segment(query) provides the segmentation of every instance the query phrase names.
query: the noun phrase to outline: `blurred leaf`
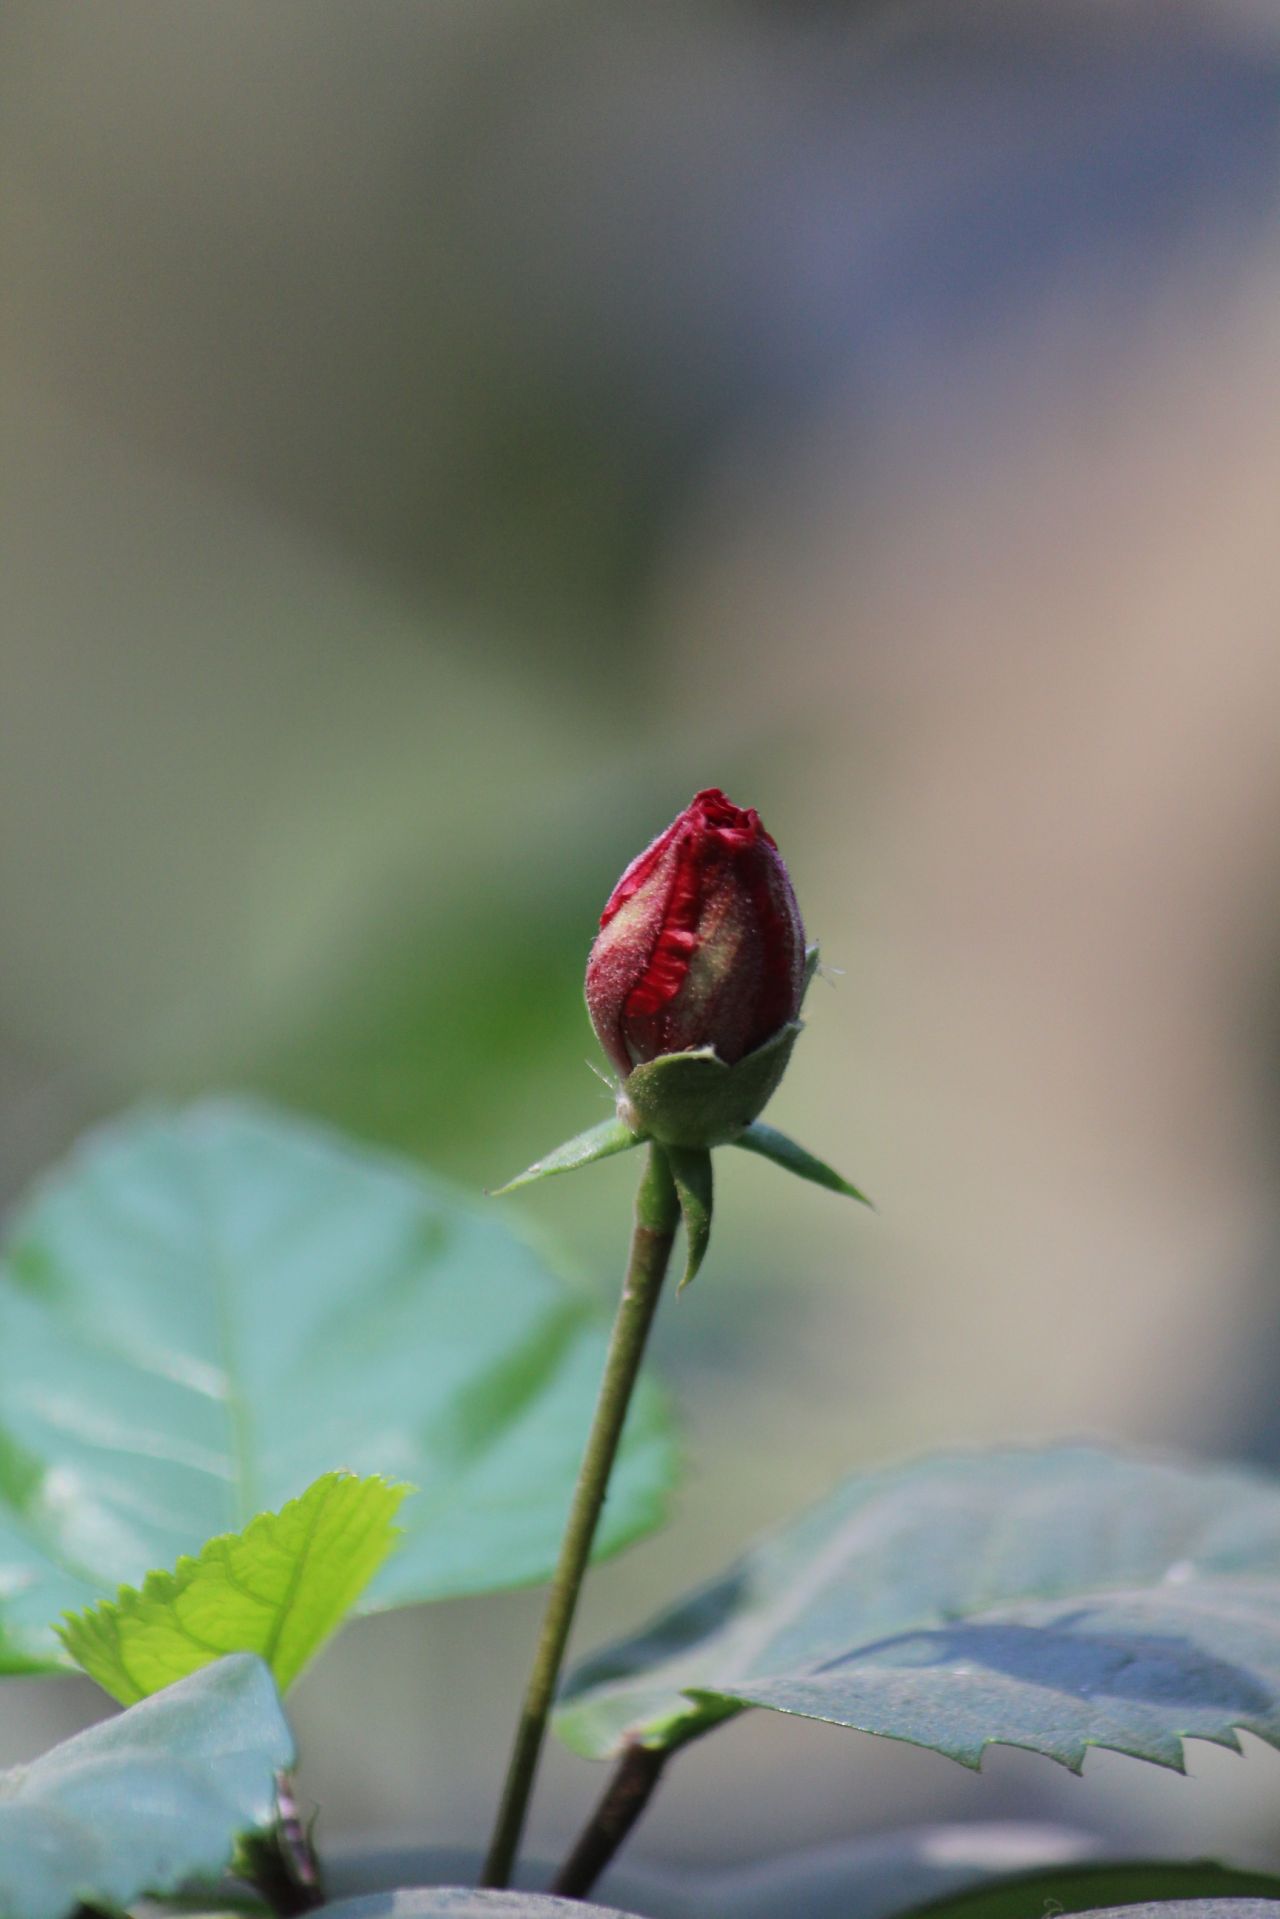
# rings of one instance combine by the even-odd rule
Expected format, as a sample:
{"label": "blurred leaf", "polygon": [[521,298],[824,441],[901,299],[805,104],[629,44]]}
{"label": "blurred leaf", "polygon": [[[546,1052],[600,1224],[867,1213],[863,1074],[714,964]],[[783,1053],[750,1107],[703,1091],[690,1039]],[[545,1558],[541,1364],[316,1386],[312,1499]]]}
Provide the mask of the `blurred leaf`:
{"label": "blurred leaf", "polygon": [[998,1884],[1015,1874],[1022,1878],[1078,1865],[1096,1856],[1096,1841],[1075,1829],[1037,1823],[1004,1821],[921,1825],[805,1848],[717,1872],[698,1888],[697,1919],[774,1919],[780,1914],[802,1911],[806,1919],[892,1919],[971,1888]]}
{"label": "blurred leaf", "polygon": [[[597,1050],[582,1002],[583,933],[599,916],[594,884],[579,885],[562,857],[524,876],[519,893],[506,866],[479,893],[472,875],[465,914],[435,908],[406,918],[406,902],[397,896],[392,922],[369,927],[358,954],[319,1005],[306,1005],[294,1030],[273,1033],[264,1058],[260,1042],[245,1049],[241,1075],[265,1092],[377,1141],[447,1162],[487,1185],[502,1174],[505,1154],[528,1152],[530,1109],[553,1130],[568,1132],[584,1111],[612,1112],[614,1100],[586,1069]],[[511,925],[519,924],[518,954],[512,947]]]}
{"label": "blurred leaf", "polygon": [[[686,1870],[661,1877],[618,1864],[611,1867],[597,1896],[625,1901],[627,1909],[665,1919],[774,1919],[803,1912],[805,1919],[1041,1919],[1046,1912],[1081,1913],[1127,1899],[1280,1896],[1280,1880],[1271,1875],[1240,1871],[1209,1861],[1103,1861],[1088,1857],[1097,1842],[1070,1828],[1011,1821],[923,1826],[810,1847],[723,1870]],[[375,1848],[341,1851],[326,1860],[326,1880],[337,1897],[346,1892],[340,1911],[373,1904],[367,1888],[470,1879],[479,1858],[458,1848]],[[525,1870],[545,1877],[552,1867],[530,1861]]]}
{"label": "blurred leaf", "polygon": [[323,1476],[278,1513],[259,1514],[243,1532],[209,1540],[197,1557],[180,1559],[174,1572],[150,1572],[140,1590],[123,1587],[114,1599],[67,1618],[56,1630],[70,1656],[119,1702],[129,1705],[232,1652],[255,1652],[268,1664],[282,1693],[289,1687],[350,1610],[397,1541],[392,1520],[408,1488],[334,1472]]}
{"label": "blurred leaf", "polygon": [[1184,1735],[1234,1746],[1237,1727],[1280,1745],[1280,1488],[1242,1471],[1178,1466],[1087,1448],[997,1451],[945,1457],[850,1481],[791,1524],[755,1544],[727,1573],[659,1617],[646,1631],[591,1658],[570,1678],[556,1724],[567,1743],[588,1756],[606,1756],[630,1737],[673,1748],[751,1704],[912,1741],[975,1766],[989,1742],[1019,1744],[1079,1769],[1088,1747],[1099,1744],[1179,1768]]}
{"label": "blurred leaf", "polygon": [[1270,1899],[1239,1898],[1232,1895],[1202,1899],[1177,1899],[1168,1903],[1147,1903],[1102,1909],[1091,1909],[1086,1919],[1280,1919],[1280,1903]]}
{"label": "blurred leaf", "polygon": [[[536,1581],[551,1570],[602,1368],[606,1333],[586,1301],[564,1288],[494,1206],[471,1204],[414,1167],[289,1118],[227,1101],[127,1118],[89,1141],[19,1217],[0,1274],[0,1670],[60,1659],[51,1621],[62,1611],[77,1610],[280,1505],[335,1467],[416,1483],[402,1546],[377,1577],[364,1606],[385,1606]],[[670,1425],[660,1394],[641,1386],[603,1519],[600,1550],[610,1552],[659,1522],[676,1465]]]}
{"label": "blurred leaf", "polygon": [[[995,1881],[910,1909],[886,1906],[864,1915],[856,1908],[848,1919],[927,1919],[1026,1919],[1044,1914],[1098,1914],[1100,1900],[1106,1908],[1122,1907],[1127,1919],[1141,1911],[1163,1915],[1196,1913],[1200,1918],[1247,1919],[1249,1914],[1279,1916],[1280,1877],[1235,1870],[1210,1861],[1133,1861],[1062,1868]],[[1136,1901],[1178,1902],[1135,1906]]]}
{"label": "blurred leaf", "polygon": [[635,1919],[618,1909],[522,1891],[484,1891],[463,1887],[410,1888],[345,1900],[325,1907],[326,1918],[339,1919],[504,1919],[565,1919]]}
{"label": "blurred leaf", "polygon": [[[702,1919],[774,1919],[777,1914],[802,1911],[808,1919],[1038,1919],[1046,1913],[1082,1913],[1125,1901],[1162,1898],[1280,1896],[1280,1880],[1271,1875],[1237,1871],[1210,1861],[1102,1861],[1079,1856],[1089,1841],[1065,1830],[1009,1822],[995,1825],[921,1827],[810,1850],[715,1875],[696,1903]],[[1042,1863],[1030,1865],[1037,1851]]]}
{"label": "blurred leaf", "polygon": [[62,1919],[85,1903],[123,1909],[145,1892],[166,1893],[194,1878],[214,1878],[228,1868],[239,1843],[272,1830],[276,1819],[276,1774],[293,1766],[293,1742],[268,1668],[253,1656],[234,1656],[193,1675],[170,1689],[70,1739],[30,1765],[0,1776],[0,1912],[8,1919]]}

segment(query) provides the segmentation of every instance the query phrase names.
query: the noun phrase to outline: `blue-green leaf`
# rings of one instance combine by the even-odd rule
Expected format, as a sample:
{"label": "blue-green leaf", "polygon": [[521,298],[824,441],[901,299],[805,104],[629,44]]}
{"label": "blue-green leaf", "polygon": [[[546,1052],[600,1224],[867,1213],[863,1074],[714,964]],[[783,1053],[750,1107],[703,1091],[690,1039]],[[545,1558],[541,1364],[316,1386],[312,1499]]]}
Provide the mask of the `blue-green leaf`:
{"label": "blue-green leaf", "polygon": [[459,1887],[411,1888],[342,1901],[325,1907],[326,1919],[634,1919],[617,1909],[523,1891],[490,1891]]}
{"label": "blue-green leaf", "polygon": [[886,1735],[929,1747],[976,1769],[988,1743],[1026,1746],[1079,1771],[1090,1747],[1101,1746],[1182,1770],[1184,1737],[1196,1737],[1237,1749],[1236,1730],[1246,1730],[1280,1746],[1280,1575],[1266,1579],[1206,1578],[1173,1589],[1083,1590],[1062,1601],[1022,1601],[930,1628],[914,1628],[833,1659],[811,1672],[745,1681],[734,1689],[735,1700]]}
{"label": "blue-green leaf", "polygon": [[[589,1302],[565,1286],[492,1204],[467,1201],[414,1166],[256,1106],[218,1101],[129,1117],[91,1138],[18,1215],[0,1263],[0,1671],[61,1661],[52,1621],[81,1609],[287,1502],[334,1468],[410,1482],[421,1489],[405,1509],[405,1540],[371,1585],[361,1607],[386,1606],[519,1584],[547,1576],[554,1559],[602,1369],[606,1327]],[[677,1461],[662,1396],[641,1384],[602,1524],[600,1551],[613,1551],[659,1521]]]}
{"label": "blue-green leaf", "polygon": [[293,1743],[270,1673],[260,1659],[238,1655],[209,1667],[139,1705],[70,1739],[28,1766],[0,1775],[0,1914],[5,1919],[62,1919],[84,1903],[122,1910],[145,1893],[170,1893],[192,1879],[212,1879],[226,1870],[243,1841],[270,1833],[277,1822],[276,1774],[293,1766]]}
{"label": "blue-green leaf", "polygon": [[1280,1919],[1280,1903],[1272,1899],[1235,1898],[1230,1896],[1223,1898],[1181,1900],[1092,1910],[1084,1919]]}
{"label": "blue-green leaf", "polygon": [[283,1693],[345,1618],[397,1541],[394,1518],[407,1489],[379,1479],[335,1473],[325,1475],[278,1513],[259,1514],[243,1532],[209,1540],[197,1556],[181,1558],[173,1572],[150,1572],[140,1589],[122,1587],[115,1599],[66,1617],[56,1630],[69,1655],[119,1702],[130,1705],[231,1652],[252,1652],[264,1659]]}
{"label": "blue-green leaf", "polygon": [[1186,1467],[1088,1448],[967,1453],[851,1480],[790,1525],[756,1543],[726,1574],[658,1618],[645,1632],[592,1658],[571,1677],[558,1718],[559,1731],[578,1751],[605,1757],[630,1737],[673,1748],[750,1704],[920,1743],[973,1766],[992,1741],[1023,1745],[1077,1769],[1094,1744],[1179,1767],[1186,1735],[1233,1745],[1239,1728],[1280,1745],[1280,1488],[1254,1474],[1223,1468]]}
{"label": "blue-green leaf", "polygon": [[[865,1919],[1026,1919],[1030,1916],[1080,1914],[1082,1919],[1102,1919],[1097,1900],[1106,1900],[1106,1911],[1132,1919],[1140,1912],[1166,1919],[1179,1913],[1190,1919],[1249,1919],[1249,1915],[1280,1919],[1280,1878],[1238,1870],[1207,1861],[1124,1861],[1054,1869],[986,1882],[956,1895],[909,1907],[889,1903],[867,1912]],[[864,1919],[861,1909],[841,1915],[843,1919]]]}
{"label": "blue-green leaf", "polygon": [[[800,1912],[808,1919],[1033,1919],[1050,1912],[1080,1913],[1140,1899],[1280,1897],[1280,1879],[1203,1860],[1109,1860],[1098,1857],[1098,1842],[1079,1830],[1033,1822],[971,1822],[905,1828],[803,1849],[726,1868],[661,1873],[612,1865],[595,1896],[662,1919],[773,1919]],[[326,1856],[326,1880],[334,1896],[353,1904],[369,1889],[470,1879],[479,1861],[458,1849],[402,1848],[351,1849]],[[550,1874],[550,1862],[529,1861],[526,1868],[537,1880]]]}

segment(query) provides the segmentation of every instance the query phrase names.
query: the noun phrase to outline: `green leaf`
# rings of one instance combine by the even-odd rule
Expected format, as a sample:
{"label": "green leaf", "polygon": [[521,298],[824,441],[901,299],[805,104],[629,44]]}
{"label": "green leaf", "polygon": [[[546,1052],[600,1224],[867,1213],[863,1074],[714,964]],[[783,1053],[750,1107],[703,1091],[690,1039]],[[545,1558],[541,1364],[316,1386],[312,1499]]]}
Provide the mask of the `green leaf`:
{"label": "green leaf", "polygon": [[276,1774],[294,1764],[293,1742],[271,1677],[264,1663],[250,1655],[227,1658],[124,1713],[81,1733],[26,1767],[0,1775],[0,1913],[7,1919],[61,1919],[84,1903],[122,1909],[144,1893],[168,1893],[193,1878],[213,1878],[227,1869],[240,1842],[273,1829],[276,1819]]}
{"label": "green leaf", "polygon": [[713,1213],[713,1177],[711,1153],[708,1149],[668,1147],[665,1151],[679,1202],[686,1240],[686,1260],[685,1269],[677,1290],[681,1292],[690,1284],[700,1269],[709,1245]]}
{"label": "green leaf", "polygon": [[242,1532],[209,1540],[196,1558],[182,1557],[173,1572],[150,1572],[140,1590],[123,1586],[115,1598],[66,1619],[55,1630],[71,1657],[119,1702],[130,1705],[231,1652],[256,1653],[267,1662],[282,1693],[288,1688],[344,1619],[396,1542],[394,1517],[407,1489],[381,1480],[331,1472],[277,1513],[261,1514]]}
{"label": "green leaf", "polygon": [[912,1741],[974,1766],[992,1741],[1025,1746],[1078,1770],[1089,1746],[1102,1745],[1177,1768],[1185,1735],[1233,1746],[1242,1727],[1280,1746],[1280,1488],[1245,1471],[1187,1467],[1089,1448],[965,1453],[848,1481],[826,1500],[750,1549],[726,1574],[659,1617],[645,1632],[590,1659],[571,1679],[556,1723],[569,1745],[590,1756],[607,1756],[630,1737],[658,1747],[676,1747],[750,1704]]}
{"label": "green leaf", "polygon": [[628,1150],[642,1143],[642,1139],[618,1118],[611,1118],[597,1124],[558,1147],[501,1187],[495,1189],[490,1197],[500,1197],[545,1178],[575,1170],[583,1166]]}
{"label": "green leaf", "polygon": [[[51,1622],[100,1599],[284,1504],[333,1468],[417,1484],[401,1545],[370,1586],[361,1610],[514,1585],[546,1577],[553,1564],[603,1366],[606,1330],[590,1303],[565,1287],[489,1203],[469,1202],[414,1167],[252,1105],[212,1102],[130,1117],[90,1139],[20,1214],[0,1264],[0,1671],[63,1661]],[[677,1462],[662,1395],[641,1383],[602,1524],[601,1551],[613,1551],[660,1521]]]}
{"label": "green leaf", "polygon": [[775,1128],[758,1121],[746,1128],[731,1144],[768,1158],[783,1169],[811,1182],[870,1206],[872,1202],[857,1188],[832,1168]]}
{"label": "green leaf", "polygon": [[341,1901],[324,1907],[326,1919],[634,1919],[618,1909],[521,1891],[488,1891],[459,1887],[405,1889]]}
{"label": "green leaf", "polygon": [[[888,1906],[875,1919],[1028,1919],[1028,1915],[1099,1914],[1099,1899],[1110,1909],[1123,1908],[1125,1919],[1134,1919],[1137,1911],[1168,1916],[1179,1912],[1205,1919],[1219,1913],[1225,1919],[1247,1919],[1250,1913],[1279,1918],[1280,1880],[1272,1875],[1240,1871],[1207,1861],[1127,1861],[1084,1865],[1016,1875],[908,1909]],[[1136,1901],[1162,1901],[1137,1906]]]}

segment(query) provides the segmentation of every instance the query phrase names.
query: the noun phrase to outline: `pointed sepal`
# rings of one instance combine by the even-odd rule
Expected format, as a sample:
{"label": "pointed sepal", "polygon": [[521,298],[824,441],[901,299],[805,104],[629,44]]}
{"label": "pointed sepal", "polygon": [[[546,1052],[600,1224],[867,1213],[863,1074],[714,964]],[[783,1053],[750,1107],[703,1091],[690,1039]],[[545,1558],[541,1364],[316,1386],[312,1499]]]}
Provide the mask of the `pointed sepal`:
{"label": "pointed sepal", "polygon": [[601,1122],[558,1147],[501,1187],[492,1190],[491,1197],[501,1196],[544,1178],[571,1171],[639,1145],[642,1138],[617,1117]]}
{"label": "pointed sepal", "polygon": [[758,1121],[747,1127],[733,1140],[733,1144],[765,1157],[784,1169],[804,1179],[851,1198],[874,1209],[873,1202],[855,1186],[832,1168],[775,1128]]}
{"label": "pointed sepal", "polygon": [[686,1259],[685,1270],[677,1291],[681,1292],[693,1280],[701,1266],[709,1244],[713,1210],[713,1177],[711,1152],[705,1148],[669,1147],[664,1149],[678,1197],[686,1239]]}

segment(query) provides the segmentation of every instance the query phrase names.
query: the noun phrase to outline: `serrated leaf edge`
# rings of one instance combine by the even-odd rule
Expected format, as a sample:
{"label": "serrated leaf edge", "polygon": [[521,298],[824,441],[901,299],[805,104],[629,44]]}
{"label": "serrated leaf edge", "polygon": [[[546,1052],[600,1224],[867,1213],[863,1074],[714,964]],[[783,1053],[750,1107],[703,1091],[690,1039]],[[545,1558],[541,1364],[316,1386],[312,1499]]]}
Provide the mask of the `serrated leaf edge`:
{"label": "serrated leaf edge", "polygon": [[[265,1529],[299,1507],[323,1485],[332,1490],[350,1481],[379,1486],[389,1495],[396,1495],[387,1520],[405,1498],[417,1490],[413,1485],[377,1474],[358,1474],[346,1469],[336,1469],[315,1479],[303,1491],[275,1509],[266,1509],[253,1516],[243,1528],[211,1536],[195,1554],[182,1554],[171,1569],[151,1569],[139,1585],[121,1584],[113,1597],[106,1596],[79,1611],[66,1611],[51,1625],[70,1660],[126,1707],[153,1696],[158,1689],[140,1690],[123,1657],[118,1658],[119,1669],[134,1691],[124,1700],[93,1673],[76,1652],[72,1641],[74,1628],[102,1629],[116,1613],[123,1620],[138,1620],[151,1605],[169,1606],[182,1596],[202,1570],[207,1557],[219,1548],[246,1543],[255,1529]],[[275,1678],[272,1660],[287,1611],[298,1585],[318,1525],[318,1514],[273,1630],[269,1650],[227,1647],[211,1653],[208,1663],[243,1652],[262,1659]],[[370,1581],[406,1529],[388,1523],[388,1546],[369,1576]],[[322,1647],[321,1640],[301,1670]],[[188,1629],[181,1628],[187,1638],[193,1638]]]}

